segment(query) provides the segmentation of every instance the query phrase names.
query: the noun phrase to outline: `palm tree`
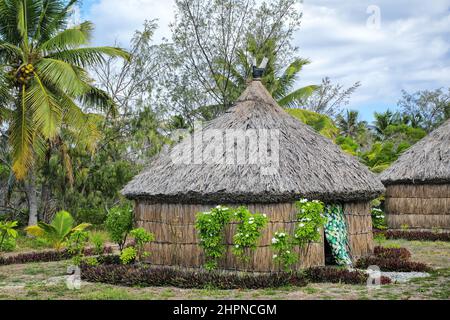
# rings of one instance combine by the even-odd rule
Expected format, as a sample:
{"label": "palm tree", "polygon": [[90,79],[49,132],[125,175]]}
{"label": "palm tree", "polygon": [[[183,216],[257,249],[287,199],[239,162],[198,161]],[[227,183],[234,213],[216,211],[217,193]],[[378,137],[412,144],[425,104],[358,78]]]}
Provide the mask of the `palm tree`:
{"label": "palm tree", "polygon": [[[216,74],[215,82],[219,86],[226,89],[229,96],[228,100],[231,104],[236,100],[245,88],[247,84],[247,80],[251,78],[253,66],[249,60],[249,56],[253,57],[259,62],[267,57],[268,61],[262,81],[267,89],[278,103],[280,106],[292,108],[293,107],[299,107],[305,99],[320,87],[316,85],[311,85],[295,89],[295,84],[299,74],[303,69],[304,66],[310,63],[308,59],[297,58],[290,62],[288,66],[280,65],[277,56],[277,47],[275,41],[269,39],[261,46],[258,45],[254,37],[250,36],[247,40],[247,50],[237,50],[236,61],[234,65],[230,65],[223,61],[217,61],[218,69],[225,69],[229,77],[223,74]],[[208,110],[220,109],[223,106],[207,106]],[[206,112],[202,108],[200,112]],[[225,109],[230,106],[224,106]]]}
{"label": "palm tree", "polygon": [[0,0],[0,125],[5,122],[9,125],[9,140],[12,150],[13,171],[18,180],[23,180],[28,176],[26,187],[29,193],[30,225],[37,224],[37,211],[34,170],[35,161],[42,157],[49,144],[61,137],[61,133],[64,128],[80,135],[86,135],[86,130],[92,129],[92,117],[84,113],[78,104],[104,109],[110,109],[114,106],[111,98],[103,91],[95,87],[85,68],[104,62],[104,56],[129,58],[129,54],[120,48],[112,47],[87,47],[90,41],[93,29],[92,22],[86,21],[77,26],[67,28],[67,22],[72,8],[79,0],[64,1],[60,0]]}
{"label": "palm tree", "polygon": [[347,110],[344,115],[340,114],[336,117],[336,124],[340,130],[340,134],[346,137],[350,137],[356,139],[359,133],[361,133],[365,128],[366,122],[357,120],[359,119],[359,111]]}

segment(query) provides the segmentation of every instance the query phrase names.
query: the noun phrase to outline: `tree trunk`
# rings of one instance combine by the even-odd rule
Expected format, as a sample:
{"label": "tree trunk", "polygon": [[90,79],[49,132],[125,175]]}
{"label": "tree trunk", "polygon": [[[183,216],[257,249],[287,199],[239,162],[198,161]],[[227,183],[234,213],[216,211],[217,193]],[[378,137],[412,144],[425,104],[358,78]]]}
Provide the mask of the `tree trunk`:
{"label": "tree trunk", "polygon": [[38,207],[37,194],[35,177],[34,172],[30,169],[28,181],[26,184],[26,191],[28,200],[29,212],[29,217],[28,226],[30,226],[37,225],[38,219]]}

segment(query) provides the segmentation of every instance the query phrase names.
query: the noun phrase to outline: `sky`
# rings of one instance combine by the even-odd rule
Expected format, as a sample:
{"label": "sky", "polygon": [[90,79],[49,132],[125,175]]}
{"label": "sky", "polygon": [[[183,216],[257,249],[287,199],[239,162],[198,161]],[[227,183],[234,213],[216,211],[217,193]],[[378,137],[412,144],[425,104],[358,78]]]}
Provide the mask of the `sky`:
{"label": "sky", "polygon": [[[305,67],[298,82],[299,86],[314,84],[320,84],[322,78],[329,77],[334,82],[349,86],[358,81],[362,84],[352,97],[348,108],[360,111],[362,120],[373,121],[373,113],[395,108],[403,89],[411,93],[420,90],[430,90],[450,86],[450,0],[375,0],[304,0],[298,7],[303,13],[302,25],[295,35],[294,45],[298,47],[300,56],[311,60],[311,64]],[[141,28],[145,20],[158,19],[159,28],[155,36],[155,43],[160,42],[162,38],[170,39],[169,23],[174,19],[174,0],[84,0],[80,13],[81,18],[91,20],[96,26],[94,42],[99,45],[110,45],[116,41],[123,46],[127,45],[134,31]]]}

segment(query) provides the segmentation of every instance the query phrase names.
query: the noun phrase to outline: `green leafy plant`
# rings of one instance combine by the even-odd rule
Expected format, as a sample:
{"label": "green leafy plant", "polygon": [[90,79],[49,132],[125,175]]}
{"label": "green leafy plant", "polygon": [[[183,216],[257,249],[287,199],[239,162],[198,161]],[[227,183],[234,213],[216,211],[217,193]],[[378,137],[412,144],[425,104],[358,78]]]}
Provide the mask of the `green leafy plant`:
{"label": "green leafy plant", "polygon": [[378,233],[374,235],[374,241],[377,242],[378,246],[380,246],[385,242],[386,238],[385,234],[381,233]]}
{"label": "green leafy plant", "polygon": [[142,261],[143,259],[149,255],[149,253],[145,251],[145,245],[153,241],[154,241],[155,238],[153,234],[146,231],[145,229],[141,228],[136,228],[138,229],[133,229],[130,233],[130,234],[134,239],[134,246],[133,246],[136,250],[136,258],[138,261]]}
{"label": "green leafy plant", "polygon": [[404,231],[410,230],[409,229],[409,225],[407,224],[402,224],[401,226],[401,230]]}
{"label": "green leafy plant", "polygon": [[5,221],[7,222],[0,221],[0,252],[3,251],[10,251],[14,249],[15,247],[15,239],[17,238],[18,234],[16,230],[18,223],[17,221]]}
{"label": "green leafy plant", "polygon": [[246,207],[241,207],[234,211],[233,217],[233,221],[237,222],[237,228],[236,233],[233,237],[233,253],[238,257],[244,261],[248,261],[249,257],[249,251],[255,249],[258,241],[261,236],[261,231],[267,224],[268,220],[266,214],[252,214]]}
{"label": "green leafy plant", "polygon": [[105,226],[110,236],[111,240],[118,244],[120,251],[122,251],[124,247],[129,233],[132,229],[133,225],[133,211],[130,204],[125,204],[127,205],[113,207],[109,211],[105,222]]}
{"label": "green leafy plant", "polygon": [[316,200],[310,201],[306,199],[302,199],[296,202],[296,206],[298,210],[297,216],[298,222],[295,229],[294,234],[294,239],[295,243],[302,247],[310,242],[315,242],[320,240],[321,236],[320,231],[326,221],[324,214],[324,204],[321,202]]}
{"label": "green leafy plant", "polygon": [[67,249],[68,253],[72,255],[72,260],[73,264],[78,265],[80,265],[84,257],[84,249],[89,240],[89,234],[85,231],[77,230],[70,235],[67,242]]}
{"label": "green leafy plant", "polygon": [[387,228],[387,226],[384,213],[381,209],[377,208],[372,208],[371,213],[373,228],[380,230],[386,230]]}
{"label": "green leafy plant", "polygon": [[225,254],[224,233],[225,227],[230,221],[232,217],[232,210],[226,207],[218,206],[209,211],[198,213],[196,219],[196,225],[195,225],[200,237],[200,245],[204,251],[206,259],[205,268],[211,270],[217,268],[218,260]]}
{"label": "green leafy plant", "polygon": [[89,227],[91,224],[83,223],[78,225],[73,228],[74,220],[70,213],[63,211],[59,211],[55,216],[51,223],[47,224],[43,222],[39,222],[37,226],[30,226],[25,229],[28,234],[34,236],[46,239],[55,249],[59,250],[65,245],[71,234],[78,231],[82,231]]}
{"label": "green leafy plant", "polygon": [[97,233],[91,233],[89,237],[91,243],[92,243],[94,250],[95,254],[100,255],[102,255],[104,250],[104,244],[105,242],[101,234]]}
{"label": "green leafy plant", "polygon": [[298,255],[294,251],[294,242],[288,233],[284,231],[280,231],[275,233],[275,234],[271,241],[271,247],[275,252],[273,259],[278,262],[285,271],[289,271],[292,265],[294,265],[298,260]]}
{"label": "green leafy plant", "polygon": [[123,265],[129,264],[135,261],[137,257],[137,250],[133,247],[128,247],[123,249],[120,255],[120,259]]}
{"label": "green leafy plant", "polygon": [[95,257],[85,257],[83,260],[84,263],[89,266],[94,267],[98,266],[99,264],[99,262],[97,258]]}

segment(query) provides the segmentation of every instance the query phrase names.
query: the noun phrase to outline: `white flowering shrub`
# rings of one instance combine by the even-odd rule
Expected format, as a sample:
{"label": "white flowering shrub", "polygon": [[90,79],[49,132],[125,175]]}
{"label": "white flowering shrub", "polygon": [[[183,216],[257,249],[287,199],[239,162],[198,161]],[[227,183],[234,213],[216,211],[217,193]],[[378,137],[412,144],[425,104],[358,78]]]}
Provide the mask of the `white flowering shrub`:
{"label": "white flowering shrub", "polygon": [[372,222],[374,230],[375,229],[381,230],[385,230],[387,229],[387,225],[384,212],[380,209],[375,207],[371,209]]}
{"label": "white flowering shrub", "polygon": [[271,249],[275,252],[273,256],[274,261],[278,262],[281,267],[286,271],[290,271],[289,270],[293,264],[294,265],[298,260],[298,255],[294,252],[293,247],[294,247],[294,243],[290,235],[285,232],[276,232],[274,236],[271,241]]}
{"label": "white flowering shrub", "polygon": [[236,256],[247,262],[250,256],[248,251],[256,249],[257,243],[261,236],[261,230],[266,227],[268,220],[266,215],[257,213],[253,214],[245,207],[240,207],[234,212],[233,217],[233,221],[237,222],[237,228],[236,233],[233,237],[233,252]]}
{"label": "white flowering shrub", "polygon": [[198,213],[196,219],[196,228],[199,233],[200,239],[200,244],[204,251],[206,260],[205,267],[208,270],[213,270],[217,268],[219,259],[223,256],[226,250],[224,235],[225,226],[231,221],[233,211],[229,208],[221,206],[218,206],[210,211]]}
{"label": "white flowering shrub", "polygon": [[324,213],[324,204],[317,200],[309,201],[306,199],[302,199],[296,202],[296,206],[298,210],[297,215],[298,222],[295,228],[294,235],[294,242],[300,246],[303,246],[310,242],[316,242],[320,240],[321,236],[320,232],[322,228],[326,221]]}

